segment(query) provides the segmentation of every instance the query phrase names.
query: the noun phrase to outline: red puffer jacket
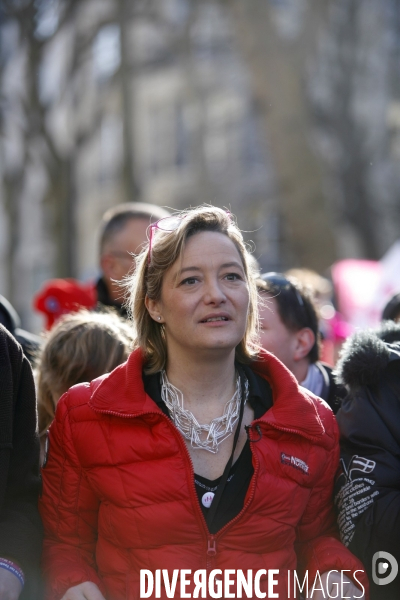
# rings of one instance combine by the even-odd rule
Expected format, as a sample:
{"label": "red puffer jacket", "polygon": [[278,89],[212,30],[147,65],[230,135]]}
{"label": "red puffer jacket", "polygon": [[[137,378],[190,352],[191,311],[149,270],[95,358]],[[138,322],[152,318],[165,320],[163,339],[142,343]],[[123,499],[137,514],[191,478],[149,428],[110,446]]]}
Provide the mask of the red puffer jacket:
{"label": "red puffer jacket", "polygon": [[[170,420],[145,393],[142,380],[142,355],[136,350],[126,363],[91,384],[81,384],[71,388],[58,405],[56,418],[50,429],[50,448],[48,462],[43,471],[43,495],[40,507],[46,538],[43,560],[44,572],[49,584],[49,598],[59,600],[68,588],[86,581],[96,582],[108,600],[139,599],[139,570],[174,569],[242,569],[246,575],[248,569],[279,569],[279,584],[273,588],[281,600],[287,598],[287,570],[308,571],[309,581],[313,581],[316,571],[362,569],[361,564],[337,539],[331,500],[334,477],[339,461],[338,433],[335,419],[327,405],[298,386],[294,378],[279,361],[267,352],[252,368],[271,383],[274,405],[262,418],[254,422],[250,431],[254,473],[241,513],[214,536],[209,534],[196,495],[192,465],[183,438]],[[267,593],[267,578],[262,578],[261,589]],[[356,577],[367,585],[359,572]],[[167,597],[163,587],[160,596]]]}

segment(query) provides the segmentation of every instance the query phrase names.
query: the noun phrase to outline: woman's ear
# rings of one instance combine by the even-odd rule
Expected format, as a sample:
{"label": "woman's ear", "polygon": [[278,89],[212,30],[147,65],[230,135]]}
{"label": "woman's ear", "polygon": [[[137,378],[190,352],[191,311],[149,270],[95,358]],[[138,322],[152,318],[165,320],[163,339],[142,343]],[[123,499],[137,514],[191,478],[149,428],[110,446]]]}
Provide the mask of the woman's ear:
{"label": "woman's ear", "polygon": [[158,300],[150,299],[146,294],[145,301],[145,305],[148,311],[151,318],[158,323],[162,323],[163,321],[162,316],[160,310],[160,303]]}

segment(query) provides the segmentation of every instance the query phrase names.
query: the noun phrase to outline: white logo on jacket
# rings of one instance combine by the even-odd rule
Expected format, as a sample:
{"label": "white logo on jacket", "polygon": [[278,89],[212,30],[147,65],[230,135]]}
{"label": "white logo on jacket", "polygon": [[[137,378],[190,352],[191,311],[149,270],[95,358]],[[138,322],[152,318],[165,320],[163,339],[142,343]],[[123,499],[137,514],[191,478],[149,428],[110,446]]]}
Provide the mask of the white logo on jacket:
{"label": "white logo on jacket", "polygon": [[345,476],[347,481],[352,481],[356,478],[360,478],[360,473],[355,477],[352,475],[354,471],[358,471],[364,474],[370,474],[375,468],[376,462],[370,459],[357,455],[353,455],[347,468],[343,459],[341,459],[341,465]]}
{"label": "white logo on jacket", "polygon": [[291,455],[286,454],[282,452],[281,455],[281,463],[286,465],[291,466],[299,470],[308,475],[309,473],[309,468],[308,464],[304,461],[298,458]]}

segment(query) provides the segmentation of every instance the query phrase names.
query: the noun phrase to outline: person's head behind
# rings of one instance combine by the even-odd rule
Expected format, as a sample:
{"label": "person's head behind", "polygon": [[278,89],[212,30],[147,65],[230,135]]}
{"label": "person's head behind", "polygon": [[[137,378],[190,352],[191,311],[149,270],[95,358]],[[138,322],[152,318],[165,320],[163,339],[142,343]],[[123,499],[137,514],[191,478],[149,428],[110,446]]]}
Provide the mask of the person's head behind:
{"label": "person's head behind", "polygon": [[331,299],[333,291],[333,287],[331,282],[327,278],[322,276],[314,270],[306,268],[292,268],[284,272],[287,278],[295,280],[303,288],[307,289],[316,305],[322,305]]}
{"label": "person's head behind", "polygon": [[112,370],[127,359],[133,344],[133,335],[131,326],[115,314],[110,312],[98,313],[82,310],[76,313],[71,313],[61,317],[50,331],[40,353],[36,367],[38,390],[39,431],[42,435],[51,423],[54,417],[55,408],[59,398],[72,386],[78,383],[89,381]]}
{"label": "person's head behind", "polygon": [[258,290],[265,301],[261,309],[260,338],[262,346],[273,353],[292,370],[293,364],[299,360],[306,359],[309,364],[317,362],[319,358],[319,338],[318,315],[310,293],[307,288],[294,279],[278,273],[266,273],[256,280]]}
{"label": "person's head behind", "polygon": [[382,318],[381,316],[382,321],[389,321],[400,322],[400,293],[396,293],[396,294],[392,296],[385,306],[382,313]]}
{"label": "person's head behind", "polygon": [[104,279],[112,297],[116,300],[121,290],[113,284],[113,280],[120,281],[130,272],[134,263],[133,257],[139,253],[147,241],[147,230],[150,224],[169,215],[168,211],[156,205],[145,203],[131,202],[117,205],[109,209],[104,213],[100,226],[100,263]]}
{"label": "person's head behind", "polygon": [[[163,222],[152,226],[150,243],[137,258],[135,272],[127,282],[130,293],[129,309],[137,331],[137,343],[142,349],[146,358],[146,372],[153,373],[165,368],[167,363],[167,353],[166,332],[164,323],[158,323],[148,310],[148,305],[161,301],[162,297],[164,279],[179,260],[183,262],[186,248],[198,234],[215,233],[225,237],[218,240],[223,243],[228,238],[231,242],[231,252],[238,258],[243,270],[246,293],[245,325],[242,339],[238,341],[236,348],[236,358],[242,362],[248,362],[255,353],[254,341],[258,322],[257,294],[252,271],[253,267],[241,233],[234,221],[231,214],[222,209],[210,206],[201,206],[177,214]],[[237,276],[232,273],[232,281]],[[204,251],[210,250],[205,246]],[[201,249],[197,255],[201,256]]]}

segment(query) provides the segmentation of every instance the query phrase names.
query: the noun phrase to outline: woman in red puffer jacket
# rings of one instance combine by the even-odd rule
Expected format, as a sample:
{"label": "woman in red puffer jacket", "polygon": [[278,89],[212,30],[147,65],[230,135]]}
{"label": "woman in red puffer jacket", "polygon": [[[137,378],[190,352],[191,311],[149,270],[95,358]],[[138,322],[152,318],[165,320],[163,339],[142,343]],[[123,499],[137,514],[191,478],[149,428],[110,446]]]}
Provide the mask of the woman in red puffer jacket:
{"label": "woman in red puffer jacket", "polygon": [[[150,244],[139,257],[131,283],[131,307],[137,331],[138,347],[125,364],[91,383],[72,387],[58,404],[56,419],[50,429],[50,450],[43,476],[41,510],[46,536],[43,564],[48,585],[48,598],[56,600],[134,600],[147,591],[151,597],[183,597],[182,590],[191,595],[204,574],[228,576],[233,582],[228,590],[236,597],[235,571],[252,569],[252,597],[273,591],[282,599],[293,597],[293,570],[302,581],[306,572],[310,589],[317,578],[314,600],[320,600],[336,590],[341,570],[345,570],[343,598],[364,598],[362,587],[368,587],[361,565],[337,539],[331,496],[339,456],[337,428],[332,413],[325,403],[299,387],[290,372],[270,354],[260,351],[253,343],[257,320],[257,298],[249,260],[241,235],[230,214],[214,207],[202,207],[162,220],[150,227]],[[157,570],[162,570],[159,588],[149,589],[149,583]],[[167,590],[175,572],[175,592]]]}

